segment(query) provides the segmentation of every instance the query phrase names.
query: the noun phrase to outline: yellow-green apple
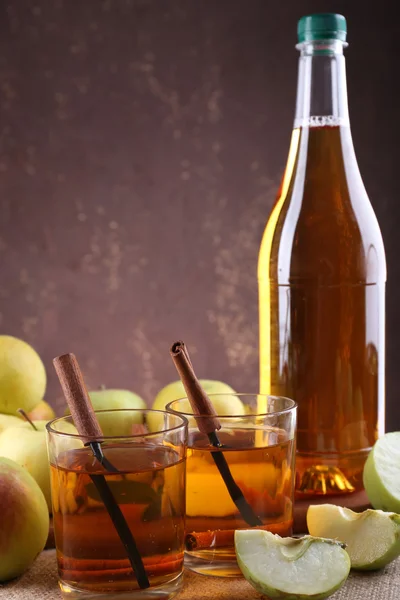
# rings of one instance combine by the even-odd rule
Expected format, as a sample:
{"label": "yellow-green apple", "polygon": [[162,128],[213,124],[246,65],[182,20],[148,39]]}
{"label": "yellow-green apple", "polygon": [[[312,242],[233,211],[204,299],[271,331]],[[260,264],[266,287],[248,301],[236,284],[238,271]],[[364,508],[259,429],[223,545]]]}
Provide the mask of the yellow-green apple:
{"label": "yellow-green apple", "polygon": [[378,510],[368,509],[360,513],[356,513],[347,508],[329,504],[310,505],[307,512],[307,524],[310,535],[338,539],[345,543],[351,562],[352,569],[362,570],[373,570],[382,568],[400,555],[400,515],[392,512],[385,512]]}
{"label": "yellow-green apple", "polygon": [[0,414],[0,433],[9,427],[14,426],[18,426],[19,422],[20,424],[20,420],[17,416],[2,414]]}
{"label": "yellow-green apple", "polygon": [[[215,380],[200,379],[199,381],[205,392],[209,395],[217,414],[222,415],[245,415],[245,408],[239,397],[235,395],[235,390],[226,383]],[[164,410],[168,403],[179,399],[186,398],[186,393],[182,382],[178,380],[168,384],[159,391],[154,400],[152,407],[155,410]],[[155,431],[162,426],[163,420],[163,416],[149,413],[147,418],[148,426],[151,431]],[[190,403],[187,399],[179,408],[181,412],[186,412],[191,413]]]}
{"label": "yellow-green apple", "polygon": [[33,563],[37,555],[44,549],[49,530],[49,517],[47,505],[42,492],[33,477],[23,468],[11,460],[0,457],[0,513],[1,517],[0,538],[0,583],[19,576]]}
{"label": "yellow-green apple", "polygon": [[35,350],[27,343],[17,338],[10,336],[0,335],[0,413],[15,415],[18,408],[22,408],[27,412],[31,411],[43,398],[46,386],[46,375],[45,368],[41,359]]}
{"label": "yellow-green apple", "polygon": [[[95,411],[125,409],[139,409],[137,413],[133,412],[109,413],[98,413],[97,416],[99,423],[104,435],[108,437],[130,435],[132,432],[132,425],[144,422],[141,410],[146,409],[146,405],[143,399],[138,395],[128,390],[120,389],[110,389],[104,388],[99,390],[90,391],[89,394],[91,402]],[[69,408],[67,408],[64,414],[70,414]]]}
{"label": "yellow-green apple", "polygon": [[51,512],[50,468],[48,458],[45,427],[48,421],[23,422],[18,419],[18,424],[3,431],[0,435],[0,457],[4,457],[12,460],[27,470],[37,483],[42,491],[46,500],[48,507],[48,511]]}
{"label": "yellow-green apple", "polygon": [[37,404],[28,414],[29,419],[33,421],[34,420],[42,420],[49,421],[53,420],[56,416],[54,410],[46,401],[43,400]]}

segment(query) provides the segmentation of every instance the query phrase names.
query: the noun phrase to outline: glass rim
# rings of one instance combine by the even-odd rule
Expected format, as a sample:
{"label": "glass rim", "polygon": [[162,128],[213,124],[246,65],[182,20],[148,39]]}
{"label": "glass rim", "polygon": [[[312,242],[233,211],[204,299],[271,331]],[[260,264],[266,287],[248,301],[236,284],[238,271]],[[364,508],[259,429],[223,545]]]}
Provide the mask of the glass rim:
{"label": "glass rim", "polygon": [[[138,433],[126,435],[102,435],[99,439],[103,441],[112,440],[117,440],[141,438],[146,438],[157,435],[169,433],[183,428],[187,428],[188,424],[187,418],[182,414],[164,410],[158,410],[146,408],[144,409],[132,409],[126,408],[124,409],[103,409],[94,411],[95,414],[106,413],[125,413],[129,412],[154,413],[159,413],[165,415],[174,416],[180,418],[181,422],[180,424],[162,430],[158,429],[155,431],[144,433]],[[73,425],[72,414],[54,418],[48,422],[45,427],[48,434],[52,434],[81,440],[88,437],[84,435],[60,431],[54,429],[53,424],[70,419]]]}
{"label": "glass rim", "polygon": [[[289,413],[297,409],[298,405],[294,400],[285,396],[282,396],[270,394],[246,393],[224,392],[226,393],[211,393],[206,395],[212,400],[213,397],[231,396],[238,397],[259,397],[269,399],[279,399],[288,401],[292,405],[282,409],[264,413],[255,412],[240,414],[215,414],[220,419],[240,419],[252,417],[274,417]],[[206,418],[210,418],[210,415],[204,414],[196,414],[193,412],[183,412],[170,407],[175,403],[181,402],[189,398],[185,396],[174,400],[168,403],[165,408],[167,412],[180,415],[186,418],[193,417],[205,419]]]}

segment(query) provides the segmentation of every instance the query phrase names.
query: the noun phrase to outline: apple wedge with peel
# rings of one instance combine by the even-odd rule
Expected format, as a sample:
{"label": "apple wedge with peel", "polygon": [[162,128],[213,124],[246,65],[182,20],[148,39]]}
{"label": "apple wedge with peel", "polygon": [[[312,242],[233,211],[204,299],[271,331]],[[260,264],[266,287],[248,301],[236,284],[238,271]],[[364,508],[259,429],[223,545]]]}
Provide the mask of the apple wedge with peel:
{"label": "apple wedge with peel", "polygon": [[369,500],[373,508],[391,512],[400,513],[400,432],[388,432],[376,441],[370,453],[364,466],[363,477],[364,486]]}
{"label": "apple wedge with peel", "polygon": [[357,514],[349,509],[329,504],[311,505],[307,512],[307,524],[310,535],[334,538],[344,542],[351,561],[352,568],[359,570],[375,570],[383,567],[400,555],[400,515],[392,513],[369,509]]}
{"label": "apple wedge with peel", "polygon": [[244,576],[256,590],[272,599],[299,600],[321,600],[328,597],[340,588],[347,579],[350,569],[350,559],[342,544],[332,540],[307,535],[299,539],[293,538],[283,538],[278,535],[262,530],[236,530],[235,535],[235,548],[238,564]]}

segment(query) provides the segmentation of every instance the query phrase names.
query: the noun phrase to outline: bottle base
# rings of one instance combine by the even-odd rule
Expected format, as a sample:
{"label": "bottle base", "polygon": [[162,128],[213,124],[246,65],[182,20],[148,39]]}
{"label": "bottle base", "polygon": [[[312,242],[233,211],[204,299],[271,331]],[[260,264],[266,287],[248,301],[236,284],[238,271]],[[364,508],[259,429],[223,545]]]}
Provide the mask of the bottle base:
{"label": "bottle base", "polygon": [[301,498],[306,496],[321,495],[333,495],[350,494],[363,490],[363,471],[365,462],[371,449],[367,448],[356,452],[342,453],[309,453],[298,451],[296,457],[296,498]]}

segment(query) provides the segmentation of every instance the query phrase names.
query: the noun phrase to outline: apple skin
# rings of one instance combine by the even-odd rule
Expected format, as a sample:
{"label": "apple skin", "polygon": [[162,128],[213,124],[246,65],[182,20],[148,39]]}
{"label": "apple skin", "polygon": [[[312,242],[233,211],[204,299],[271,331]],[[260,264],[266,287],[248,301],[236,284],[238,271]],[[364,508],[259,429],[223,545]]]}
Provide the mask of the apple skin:
{"label": "apple skin", "polygon": [[19,417],[11,415],[1,414],[0,415],[0,434],[5,430],[10,427],[17,426],[20,424],[21,420]]}
{"label": "apple skin", "polygon": [[34,407],[34,409],[27,413],[30,420],[32,421],[36,420],[39,421],[43,420],[45,421],[49,421],[53,420],[56,416],[54,410],[46,401],[42,400],[41,402]]}
{"label": "apple skin", "polygon": [[363,483],[369,500],[373,508],[389,512],[400,513],[400,469],[397,459],[400,449],[400,432],[388,432],[376,441],[365,462],[363,473]]}
{"label": "apple skin", "polygon": [[[236,393],[234,389],[226,383],[214,380],[199,379],[200,384],[208,395],[219,394],[223,394],[218,398],[210,398],[218,415],[243,415],[246,413],[244,405],[237,396],[232,395]],[[153,410],[165,410],[167,404],[175,400],[186,398],[187,395],[182,382],[178,380],[168,384],[159,391],[154,400],[152,407]],[[150,431],[156,431],[162,427],[163,419],[162,415],[158,415],[149,413],[147,416],[147,421]],[[190,404],[187,401],[187,407],[189,414],[191,411]]]}
{"label": "apple skin", "polygon": [[38,485],[28,472],[13,461],[0,457],[0,513],[1,517],[0,538],[0,582],[4,582],[19,576],[33,563],[36,557],[44,548],[47,540],[49,528],[49,515],[45,499]]}
{"label": "apple skin", "polygon": [[[147,409],[146,404],[140,396],[128,390],[118,389],[102,389],[89,392],[90,400],[95,411],[125,409]],[[139,411],[136,413],[125,413],[107,414],[98,413],[97,417],[104,436],[112,437],[115,436],[129,436],[132,432],[132,424],[143,424],[143,414]],[[65,412],[66,415],[71,414],[68,407]]]}
{"label": "apple skin", "polygon": [[0,335],[0,413],[15,415],[18,408],[22,408],[28,413],[41,401],[44,395],[46,386],[46,373],[44,365],[41,359],[35,350],[27,343],[17,338],[10,336]]}
{"label": "apple skin", "polygon": [[[352,569],[364,571],[381,569],[400,555],[400,515],[390,512],[368,509],[360,513],[356,513],[350,509],[329,504],[311,505],[307,512],[307,525],[310,534],[328,538],[340,539],[347,545],[346,550],[350,557]],[[363,556],[365,548],[369,551]]]}
{"label": "apple skin", "polygon": [[27,470],[36,481],[43,493],[48,507],[48,512],[51,512],[51,501],[50,470],[47,450],[46,435],[45,427],[48,421],[35,421],[33,422],[38,431],[32,428],[30,423],[22,421],[14,427],[10,427],[0,434],[0,457],[8,458]]}

